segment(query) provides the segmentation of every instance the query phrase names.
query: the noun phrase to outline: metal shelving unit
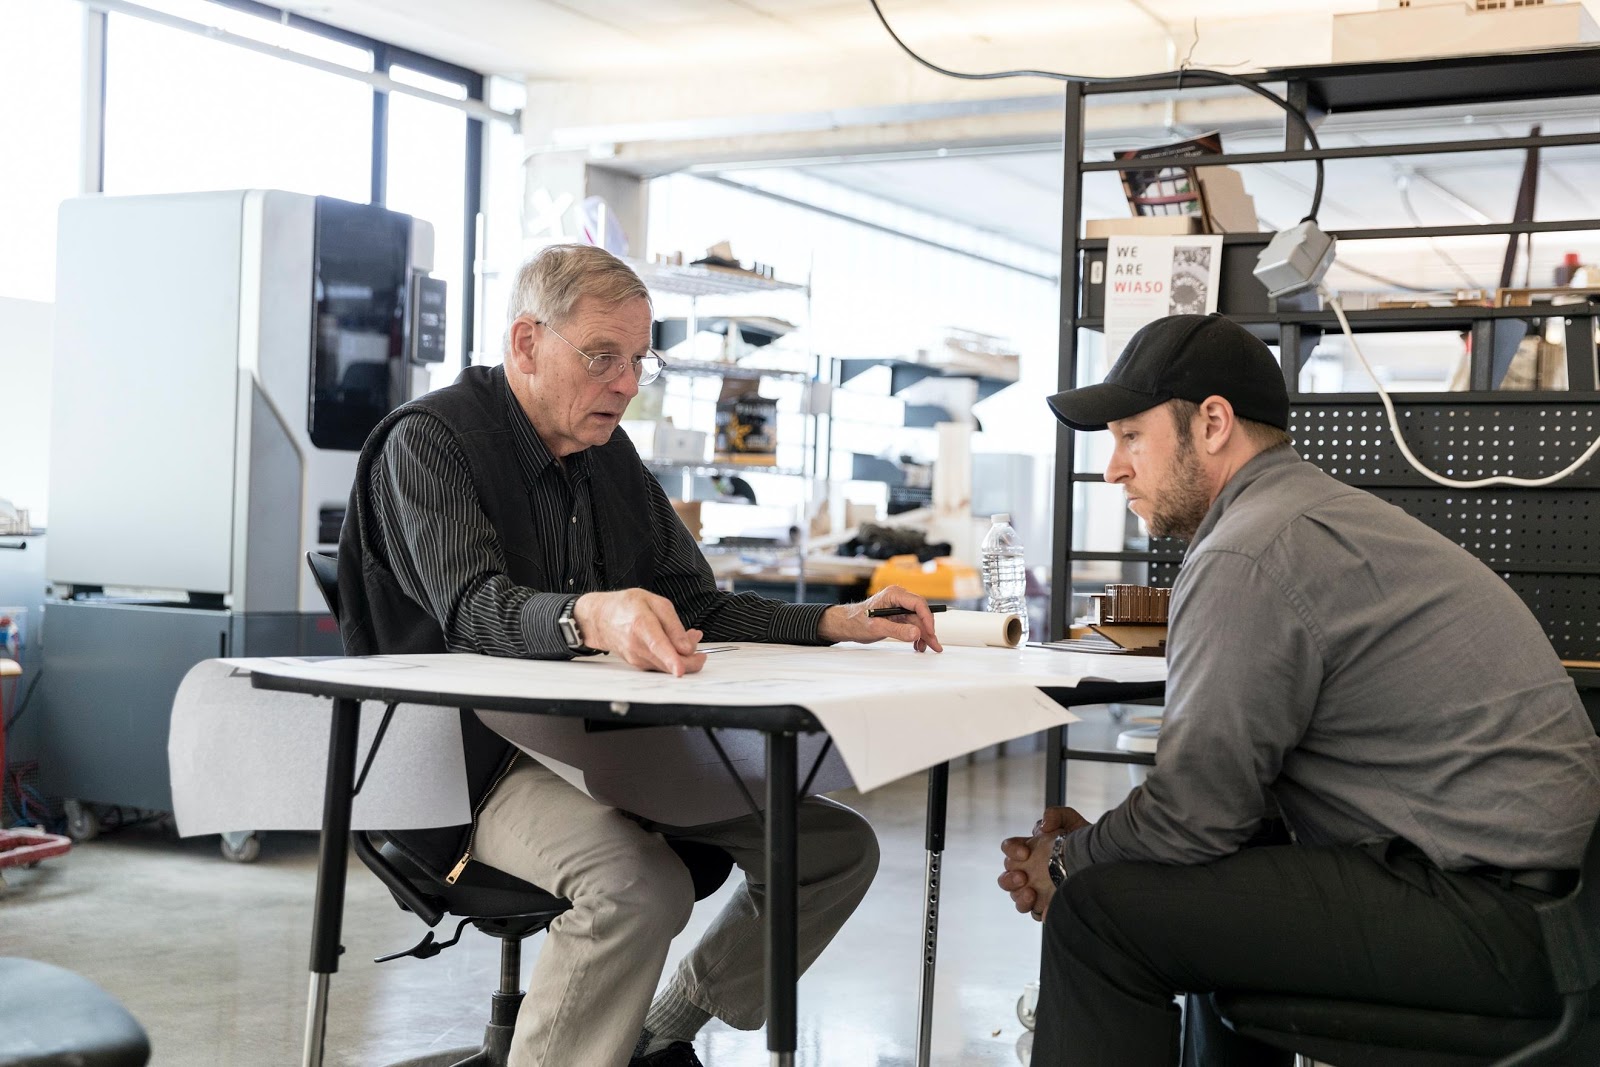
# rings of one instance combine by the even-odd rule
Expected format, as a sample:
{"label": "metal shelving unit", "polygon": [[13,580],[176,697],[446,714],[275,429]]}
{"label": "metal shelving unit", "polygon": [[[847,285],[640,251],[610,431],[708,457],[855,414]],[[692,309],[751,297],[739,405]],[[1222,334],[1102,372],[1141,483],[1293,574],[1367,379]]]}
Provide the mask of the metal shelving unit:
{"label": "metal shelving unit", "polygon": [[[806,324],[810,318],[810,284],[783,282],[753,272],[712,266],[633,261],[631,265],[653,293],[688,297],[687,336],[693,338],[698,331],[700,299],[711,297],[738,297],[753,294],[795,294],[804,300]],[[693,482],[696,477],[734,477],[752,474],[805,479],[815,475],[820,438],[815,415],[804,417],[805,434],[801,447],[802,455],[810,455],[812,470],[766,464],[647,461],[646,466],[659,475],[681,475],[680,495],[686,500],[693,498]],[[779,349],[810,364],[810,370],[795,370],[763,365],[771,358],[767,350],[744,361],[667,359],[664,375],[755,381],[764,380],[806,383],[820,378],[819,360],[814,353]],[[800,544],[771,546],[700,544],[707,558],[735,555],[773,561],[797,560],[796,601],[804,601],[806,587],[804,537]],[[809,487],[803,495],[802,513],[810,503]],[[799,525],[803,532],[805,524],[803,514]]]}
{"label": "metal shelving unit", "polygon": [[769,368],[753,364],[710,361],[697,361],[673,359],[667,362],[664,373],[746,379],[765,379],[795,381],[810,381],[813,377],[810,373]]}
{"label": "metal shelving unit", "polygon": [[[1318,394],[1299,391],[1300,370],[1323,334],[1340,329],[1331,311],[1267,299],[1244,265],[1267,235],[1225,236],[1221,310],[1278,348],[1291,400],[1291,435],[1302,454],[1334,476],[1395,503],[1478,555],[1523,596],[1564,659],[1600,660],[1600,471],[1594,464],[1549,489],[1447,490],[1412,472],[1393,444],[1376,394]],[[1594,331],[1600,300],[1554,307],[1430,307],[1349,312],[1354,331],[1458,330],[1469,331],[1473,340],[1468,392],[1394,395],[1406,439],[1423,463],[1456,477],[1553,472],[1573,461],[1600,432],[1600,386],[1596,373]],[[1270,70],[1245,78],[1282,87],[1284,97],[1311,116],[1600,94],[1600,47],[1545,52]],[[1065,99],[1059,389],[1077,385],[1079,330],[1104,327],[1083,283],[1088,259],[1105,253],[1107,241],[1080,239],[1083,175],[1145,164],[1084,159],[1086,97],[1098,93],[1175,93],[1180,87],[1174,78],[1156,77],[1108,86],[1066,85]],[[1074,433],[1058,426],[1056,464],[1070,486],[1055,499],[1050,637],[1062,637],[1070,610],[1074,559],[1147,564],[1150,584],[1172,583],[1183,545],[1156,539],[1147,548],[1112,552],[1073,552],[1073,484],[1104,482],[1101,475],[1075,472]],[[1284,150],[1194,157],[1186,165],[1215,166],[1600,145],[1600,133],[1472,139],[1308,149],[1297,126],[1285,123]],[[1493,391],[1495,339],[1552,316],[1565,319],[1569,383],[1567,392]],[[1340,241],[1600,231],[1600,218],[1480,225],[1363,228],[1333,232]]]}
{"label": "metal shelving unit", "polygon": [[697,297],[763,292],[803,291],[809,288],[804,284],[783,282],[747,271],[710,266],[674,264],[636,260],[629,263],[652,291]]}
{"label": "metal shelving unit", "polygon": [[646,466],[659,473],[682,473],[690,476],[723,477],[745,474],[768,474],[789,477],[802,477],[806,475],[805,470],[774,466],[747,464],[727,464],[679,462],[648,460]]}

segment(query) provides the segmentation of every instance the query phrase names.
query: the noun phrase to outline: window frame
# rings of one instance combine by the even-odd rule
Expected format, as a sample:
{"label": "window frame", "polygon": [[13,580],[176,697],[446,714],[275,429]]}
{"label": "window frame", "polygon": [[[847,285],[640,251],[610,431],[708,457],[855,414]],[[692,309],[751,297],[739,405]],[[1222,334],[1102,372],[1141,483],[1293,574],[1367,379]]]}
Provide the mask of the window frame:
{"label": "window frame", "polygon": [[[468,101],[483,102],[486,80],[484,73],[254,0],[208,0],[215,5],[252,15],[372,53],[374,73],[387,75],[397,64],[463,87]],[[469,366],[475,342],[476,306],[477,217],[482,208],[485,121],[467,112],[465,158],[461,303],[461,350],[458,354],[461,367]],[[99,11],[100,29],[85,36],[93,52],[85,63],[86,88],[98,106],[86,107],[87,140],[94,146],[85,182],[95,186],[85,192],[103,192],[104,174],[106,59],[111,45],[104,31],[105,14]],[[388,91],[373,87],[369,203],[382,207],[388,171]]]}

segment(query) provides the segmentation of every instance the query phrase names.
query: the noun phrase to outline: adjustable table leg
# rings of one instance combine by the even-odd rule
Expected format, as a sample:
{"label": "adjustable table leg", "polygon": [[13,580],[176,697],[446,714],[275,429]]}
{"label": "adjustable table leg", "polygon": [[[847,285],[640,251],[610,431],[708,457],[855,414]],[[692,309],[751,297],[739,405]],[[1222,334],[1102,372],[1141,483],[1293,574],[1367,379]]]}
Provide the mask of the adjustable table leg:
{"label": "adjustable table leg", "polygon": [[793,1067],[797,1038],[796,1015],[796,985],[798,974],[797,927],[797,861],[798,751],[797,736],[792,733],[776,733],[767,735],[766,896],[767,965],[766,970],[767,1032],[771,1067]]}
{"label": "adjustable table leg", "polygon": [[928,1067],[931,1054],[931,1041],[942,853],[944,845],[947,804],[949,764],[943,763],[929,769],[926,811],[926,842],[927,860],[922,951],[922,970],[919,994],[919,1025],[915,1061],[916,1067]]}
{"label": "adjustable table leg", "polygon": [[360,707],[358,700],[337,698],[333,702],[318,869],[310,971],[311,975],[302,1067],[322,1067],[328,991],[330,976],[337,971],[345,891]]}

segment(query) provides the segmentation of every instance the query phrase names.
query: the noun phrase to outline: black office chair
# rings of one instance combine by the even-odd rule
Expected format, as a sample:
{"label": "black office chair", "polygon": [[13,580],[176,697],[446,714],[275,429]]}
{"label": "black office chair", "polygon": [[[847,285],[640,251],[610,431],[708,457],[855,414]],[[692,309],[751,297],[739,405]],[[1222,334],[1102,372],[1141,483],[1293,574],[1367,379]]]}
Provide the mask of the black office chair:
{"label": "black office chair", "polygon": [[1564,1000],[1560,1021],[1487,1017],[1374,1004],[1252,993],[1217,993],[1214,1000],[1225,1022],[1237,1032],[1274,1047],[1343,1067],[1531,1067],[1535,1065],[1591,1065],[1600,1062],[1600,1018],[1590,1018],[1589,1002],[1600,985],[1600,829],[1597,825],[1587,845],[1577,885],[1567,896],[1535,905],[1556,988]]}
{"label": "black office chair", "polygon": [[[500,982],[492,998],[490,1018],[482,1046],[427,1056],[427,1064],[450,1064],[454,1067],[506,1067],[514,1022],[524,994],[520,987],[520,946],[523,939],[545,930],[554,919],[571,908],[569,901],[481,863],[469,864],[454,884],[445,883],[444,873],[425,868],[406,856],[380,832],[353,832],[353,851],[390,891],[402,908],[416,914],[430,928],[416,947],[376,958],[379,963],[406,956],[428,958],[458,942],[467,924],[501,941]],[[696,901],[711,895],[724,883],[732,867],[732,859],[724,850],[696,842],[670,841],[691,874]],[[308,551],[307,562],[332,616],[339,620],[336,553]],[[460,919],[449,941],[435,941],[432,930],[447,914]],[[388,706],[366,761],[369,766],[396,705]]]}

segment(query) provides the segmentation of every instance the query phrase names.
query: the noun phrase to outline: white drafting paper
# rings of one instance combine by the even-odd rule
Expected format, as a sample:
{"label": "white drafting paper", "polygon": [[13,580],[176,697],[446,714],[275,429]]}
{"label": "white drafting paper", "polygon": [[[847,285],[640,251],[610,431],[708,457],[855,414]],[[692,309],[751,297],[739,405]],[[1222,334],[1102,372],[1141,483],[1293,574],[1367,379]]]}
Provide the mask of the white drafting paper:
{"label": "white drafting paper", "polygon": [[1115,236],[1108,238],[1104,309],[1104,330],[1107,360],[1114,362],[1136,330],[1154,320],[1176,314],[1209,314],[1217,311],[1222,243],[1222,235],[1198,235],[1190,236]]}
{"label": "white drafting paper", "polygon": [[[593,799],[665,825],[698,826],[749,814],[751,801],[765,808],[765,735],[753,730],[716,730],[717,741],[744,787],[732,778],[704,731],[680,727],[656,727],[590,732],[583,720],[508,712],[479,711],[481,721]],[[820,765],[815,764],[825,745],[826,735],[808,734],[798,737],[800,783],[818,766],[808,792],[823,793],[850,786],[853,782],[836,747],[829,747]]]}
{"label": "white drafting paper", "polygon": [[[329,699],[254,689],[247,673],[222,660],[202,661],[185,676],[174,700],[168,746],[174,812],[181,835],[254,830],[315,830],[321,827],[331,715]],[[399,829],[459,825],[470,819],[457,709],[406,705],[398,708],[353,808],[353,829]],[[364,702],[357,753],[360,770],[382,716],[383,704]],[[349,674],[357,663],[363,676],[404,671],[375,660],[322,661],[328,675]]]}
{"label": "white drafting paper", "polygon": [[[562,662],[519,660],[460,655],[382,657],[393,672],[369,671],[361,680],[398,690],[451,693],[470,703],[472,696],[517,696],[615,702],[622,720],[629,703],[690,703],[711,706],[795,705],[809,709],[827,729],[858,788],[866,790],[973,750],[1076,719],[1036,687],[1069,687],[1086,680],[1153,681],[1165,678],[1165,661],[1151,657],[1077,655],[1038,649],[952,648],[942,654],[916,654],[908,644],[886,643],[825,648],[748,644],[710,658],[701,672],[681,678],[641,672],[610,656]],[[234,660],[235,665],[308,680],[349,681],[349,675],[313,662]]]}
{"label": "white drafting paper", "polygon": [[1021,624],[1019,615],[985,611],[959,610],[948,610],[935,616],[935,632],[942,646],[965,646],[1015,648],[1021,643]]}

